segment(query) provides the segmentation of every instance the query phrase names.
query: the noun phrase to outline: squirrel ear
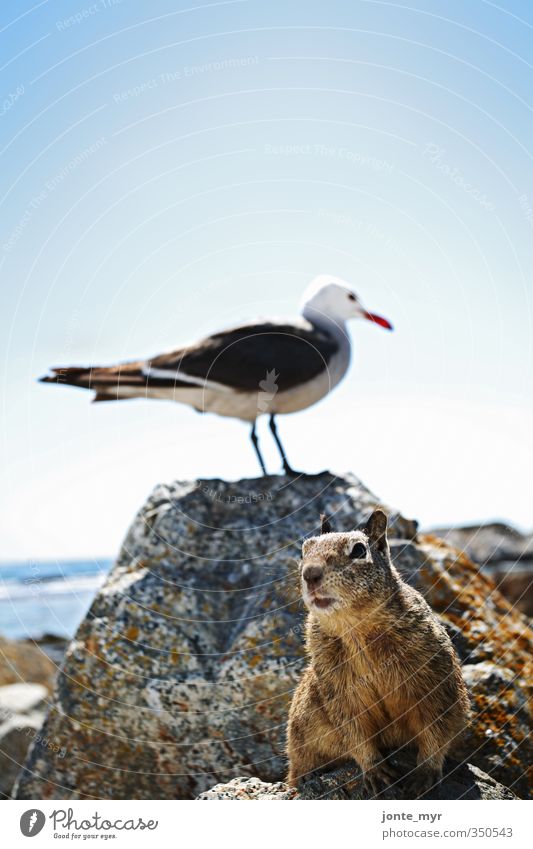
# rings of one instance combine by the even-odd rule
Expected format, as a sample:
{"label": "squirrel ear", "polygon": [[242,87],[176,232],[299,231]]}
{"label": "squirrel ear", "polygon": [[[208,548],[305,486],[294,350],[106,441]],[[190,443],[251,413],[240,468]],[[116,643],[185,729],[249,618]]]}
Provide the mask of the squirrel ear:
{"label": "squirrel ear", "polygon": [[325,513],[320,515],[321,524],[321,528],[320,532],[321,534],[332,533],[332,528],[330,522]]}
{"label": "squirrel ear", "polygon": [[365,530],[370,542],[374,544],[381,550],[386,550],[388,546],[387,541],[387,528],[388,522],[386,513],[380,508],[376,508],[369,518],[365,526]]}

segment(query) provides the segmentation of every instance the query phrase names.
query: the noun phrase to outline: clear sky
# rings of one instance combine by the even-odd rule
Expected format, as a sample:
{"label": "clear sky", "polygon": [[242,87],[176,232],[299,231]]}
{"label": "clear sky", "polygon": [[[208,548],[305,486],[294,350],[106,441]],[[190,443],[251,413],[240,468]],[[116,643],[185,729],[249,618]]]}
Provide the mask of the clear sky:
{"label": "clear sky", "polygon": [[[246,425],[161,401],[91,405],[87,392],[35,382],[52,365],[106,363],[152,355],[238,321],[261,315],[296,315],[303,289],[317,273],[331,273],[348,280],[370,308],[395,323],[394,335],[363,322],[353,322],[354,359],[346,380],[318,406],[278,421],[290,461],[297,469],[353,471],[384,501],[429,525],[503,518],[528,529],[533,524],[531,293],[533,246],[533,176],[531,142],[533,126],[533,6],[525,0],[411,0],[407,3],[372,0],[195,2],[114,0],[23,0],[0,7],[1,104],[0,111],[0,274],[1,416],[0,559],[114,555],[133,515],[156,483],[176,478],[256,476],[257,468]],[[279,469],[264,421],[260,425],[270,470]]]}

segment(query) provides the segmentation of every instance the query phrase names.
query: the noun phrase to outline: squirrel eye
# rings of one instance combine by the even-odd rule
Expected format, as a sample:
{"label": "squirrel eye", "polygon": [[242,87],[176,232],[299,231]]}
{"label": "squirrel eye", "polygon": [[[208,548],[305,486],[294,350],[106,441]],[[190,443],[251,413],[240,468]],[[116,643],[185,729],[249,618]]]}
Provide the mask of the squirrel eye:
{"label": "squirrel eye", "polygon": [[351,559],[359,560],[362,559],[366,559],[366,547],[361,543],[356,543],[353,548],[350,554]]}

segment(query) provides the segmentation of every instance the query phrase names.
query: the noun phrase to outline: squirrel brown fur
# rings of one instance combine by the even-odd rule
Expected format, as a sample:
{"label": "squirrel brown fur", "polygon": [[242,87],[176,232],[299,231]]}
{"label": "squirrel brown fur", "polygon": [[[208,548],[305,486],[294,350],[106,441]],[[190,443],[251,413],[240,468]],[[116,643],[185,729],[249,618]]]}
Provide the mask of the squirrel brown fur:
{"label": "squirrel brown fur", "polygon": [[378,507],[362,529],[344,533],[332,533],[328,521],[323,517],[321,534],[304,541],[301,568],[302,595],[308,610],[305,645],[310,659],[291,703],[288,728],[289,785],[295,786],[319,769],[329,770],[348,760],[355,760],[363,772],[366,787],[373,796],[383,791],[397,779],[387,755],[406,744],[414,744],[419,752],[413,781],[420,795],[441,779],[445,755],[469,722],[469,700],[458,659],[447,632],[420,593],[403,581],[391,561],[387,535],[387,515]]}

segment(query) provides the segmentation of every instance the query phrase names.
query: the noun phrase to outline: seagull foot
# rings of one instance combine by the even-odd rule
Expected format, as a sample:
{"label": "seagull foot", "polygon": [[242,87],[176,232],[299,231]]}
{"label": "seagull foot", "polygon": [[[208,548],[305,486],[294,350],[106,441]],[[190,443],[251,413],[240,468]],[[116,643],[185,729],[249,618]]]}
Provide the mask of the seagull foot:
{"label": "seagull foot", "polygon": [[283,465],[283,469],[285,474],[292,477],[306,476],[307,475],[303,472],[297,471],[293,469],[292,468],[286,461]]}

